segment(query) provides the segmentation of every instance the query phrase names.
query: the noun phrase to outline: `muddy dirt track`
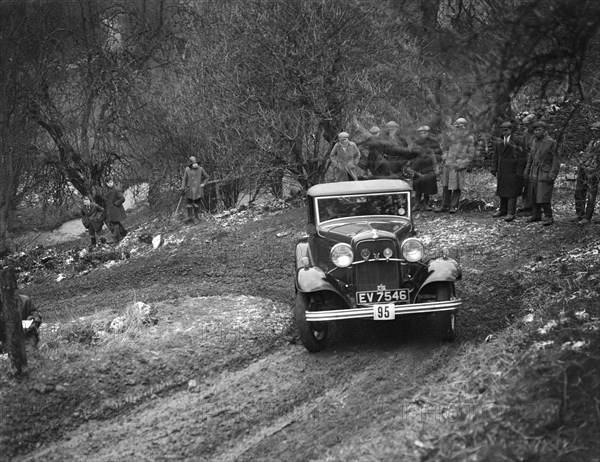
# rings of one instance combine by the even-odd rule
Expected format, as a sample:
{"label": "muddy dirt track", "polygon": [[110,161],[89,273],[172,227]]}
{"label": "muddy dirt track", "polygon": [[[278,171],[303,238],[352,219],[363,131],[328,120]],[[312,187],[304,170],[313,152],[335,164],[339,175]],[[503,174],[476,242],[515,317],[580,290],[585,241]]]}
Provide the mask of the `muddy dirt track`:
{"label": "muddy dirt track", "polygon": [[[488,213],[468,212],[457,216],[422,214],[419,225],[421,239],[433,245],[447,245],[459,254],[465,277],[457,288],[466,305],[458,317],[459,339],[454,344],[443,344],[429,338],[427,319],[403,319],[393,322],[354,321],[332,325],[327,351],[310,355],[295,336],[291,310],[293,296],[292,261],[285,261],[284,254],[291,257],[296,233],[288,230],[301,225],[303,211],[293,210],[274,218],[247,226],[241,231],[198,232],[188,227],[184,241],[177,247],[166,246],[151,255],[67,281],[62,287],[48,283],[37,286],[39,297],[51,313],[47,318],[51,325],[67,313],[76,318],[92,308],[100,317],[99,302],[81,303],[99,292],[104,298],[104,305],[115,305],[135,291],[136,298],[154,304],[159,323],[142,331],[134,338],[96,345],[72,357],[69,372],[45,379],[55,387],[37,398],[55,403],[45,422],[32,423],[25,431],[13,460],[26,461],[130,460],[267,461],[426,460],[433,449],[426,441],[440,421],[446,418],[448,409],[425,409],[421,391],[442,381],[454,363],[461,361],[459,344],[477,344],[506,327],[525,312],[518,299],[523,290],[513,268],[551,257],[559,241],[563,249],[586,238],[575,234],[567,222],[546,228],[518,220],[510,224],[490,219]],[[223,253],[241,246],[247,251],[224,259]],[[270,242],[269,253],[260,256],[260,243]],[[34,444],[27,435],[39,435]]]}

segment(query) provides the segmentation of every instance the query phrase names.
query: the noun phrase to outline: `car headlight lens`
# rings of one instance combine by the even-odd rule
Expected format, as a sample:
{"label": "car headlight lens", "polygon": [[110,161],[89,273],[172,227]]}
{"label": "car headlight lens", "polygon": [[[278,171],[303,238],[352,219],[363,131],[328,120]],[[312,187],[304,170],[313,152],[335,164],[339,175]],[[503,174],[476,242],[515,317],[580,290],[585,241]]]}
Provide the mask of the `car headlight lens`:
{"label": "car headlight lens", "polygon": [[403,258],[410,262],[415,262],[421,260],[423,256],[424,252],[424,247],[421,241],[413,238],[405,239],[401,249]]}
{"label": "car headlight lens", "polygon": [[351,246],[345,243],[338,243],[332,247],[330,254],[332,262],[338,267],[342,267],[342,268],[350,266],[352,264],[354,257],[353,252]]}

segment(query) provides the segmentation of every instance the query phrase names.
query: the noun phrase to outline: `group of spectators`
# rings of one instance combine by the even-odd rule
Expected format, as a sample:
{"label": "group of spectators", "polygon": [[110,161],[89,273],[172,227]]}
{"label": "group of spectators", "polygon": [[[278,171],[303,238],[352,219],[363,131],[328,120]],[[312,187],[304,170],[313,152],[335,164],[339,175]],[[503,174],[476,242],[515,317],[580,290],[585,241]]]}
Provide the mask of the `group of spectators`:
{"label": "group of spectators", "polygon": [[90,247],[96,247],[98,236],[102,242],[107,242],[101,235],[105,223],[111,234],[112,239],[109,243],[118,243],[127,235],[127,231],[121,222],[126,218],[126,213],[124,209],[125,196],[116,186],[112,178],[108,178],[105,183],[105,188],[103,192],[93,196],[84,196],[81,209],[82,223],[87,230],[91,240]]}
{"label": "group of spectators", "polygon": [[[330,154],[325,177],[326,182],[384,178],[398,178],[412,181],[414,196],[414,210],[457,213],[468,173],[477,157],[474,137],[469,133],[468,122],[462,117],[453,122],[450,132],[442,136],[442,143],[432,134],[429,126],[424,125],[417,128],[415,137],[410,146],[406,139],[398,135],[399,125],[393,121],[388,123],[381,129],[375,125],[368,131],[362,129],[367,138],[357,143],[350,141],[348,132],[341,132]],[[499,125],[499,136],[492,138],[490,171],[497,179],[496,193],[500,201],[499,209],[491,216],[512,222],[521,211],[527,216],[527,222],[541,222],[544,226],[553,225],[552,194],[560,166],[558,143],[549,136],[547,124],[529,113],[521,122],[520,133],[516,133],[517,128],[510,120]],[[572,220],[583,226],[591,222],[596,202],[600,177],[600,121],[590,125],[594,138],[580,155],[575,190],[575,207],[576,215]],[[438,193],[438,180],[441,187],[441,205],[434,209],[431,204],[431,198]],[[520,196],[521,206],[516,208]]]}

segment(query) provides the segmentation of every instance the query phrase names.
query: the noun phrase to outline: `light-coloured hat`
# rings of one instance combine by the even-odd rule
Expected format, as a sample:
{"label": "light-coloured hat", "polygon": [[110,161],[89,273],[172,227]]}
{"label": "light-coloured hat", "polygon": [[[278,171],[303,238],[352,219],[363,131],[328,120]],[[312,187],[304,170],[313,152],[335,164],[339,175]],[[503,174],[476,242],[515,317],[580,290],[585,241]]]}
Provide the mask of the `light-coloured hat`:
{"label": "light-coloured hat", "polygon": [[196,163],[198,162],[197,158],[195,156],[191,156],[189,159],[189,163],[191,164]]}
{"label": "light-coloured hat", "polygon": [[376,135],[380,133],[380,128],[377,126],[373,126],[369,131],[371,134]]}
{"label": "light-coloured hat", "polygon": [[506,128],[511,129],[512,127],[512,123],[508,121],[504,121],[500,126],[501,129],[505,129]]}
{"label": "light-coloured hat", "polygon": [[426,125],[425,125],[418,127],[416,131],[419,132],[424,131],[428,132],[430,131],[430,127]]}
{"label": "light-coloured hat", "polygon": [[386,129],[387,128],[400,128],[400,125],[394,121],[390,121],[385,124]]}
{"label": "light-coloured hat", "polygon": [[454,127],[464,127],[468,125],[468,121],[464,118],[459,118],[455,120],[453,124]]}
{"label": "light-coloured hat", "polygon": [[547,128],[547,124],[544,122],[540,120],[533,122],[533,127],[536,128],[538,128],[537,127],[546,129]]}
{"label": "light-coloured hat", "polygon": [[349,138],[349,134],[346,132],[340,132],[338,135],[338,139],[346,138],[347,139]]}
{"label": "light-coloured hat", "polygon": [[524,117],[522,122],[527,125],[533,123],[536,119],[536,118],[535,114],[531,113]]}

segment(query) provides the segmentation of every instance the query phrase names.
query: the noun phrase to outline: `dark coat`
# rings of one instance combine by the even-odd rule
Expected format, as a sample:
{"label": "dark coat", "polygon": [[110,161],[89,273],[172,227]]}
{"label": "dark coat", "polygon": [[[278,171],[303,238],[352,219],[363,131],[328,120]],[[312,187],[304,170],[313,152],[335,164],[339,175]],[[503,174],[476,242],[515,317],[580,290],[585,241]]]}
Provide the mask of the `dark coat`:
{"label": "dark coat", "polygon": [[497,184],[496,195],[500,197],[518,197],[522,192],[523,184],[524,180],[523,175],[527,160],[527,156],[523,149],[523,141],[512,134],[506,146],[503,139],[494,143],[492,157],[491,171],[497,178]]}
{"label": "dark coat", "polygon": [[123,221],[126,217],[126,214],[123,205],[125,198],[123,194],[120,190],[115,187],[111,188],[108,188],[105,197],[105,204],[106,222],[111,223],[115,223]]}
{"label": "dark coat", "polygon": [[434,138],[430,134],[425,138],[419,138],[415,140],[415,144],[420,147],[434,155],[436,162],[441,164],[442,160],[443,152],[440,143]]}
{"label": "dark coat", "polygon": [[[31,334],[38,338],[38,330],[42,322],[42,317],[35,307],[30,297],[19,293],[19,301],[18,306],[21,320],[33,320],[33,324],[25,333],[26,335]],[[0,301],[0,342],[6,342],[6,335],[4,323],[4,317],[1,313],[4,308]]]}
{"label": "dark coat", "polygon": [[532,202],[539,203],[550,203],[553,191],[554,183],[559,171],[560,165],[557,142],[548,136],[545,136],[542,140],[535,139],[532,144],[525,170],[525,175],[530,181],[530,195]]}
{"label": "dark coat", "polygon": [[181,189],[184,191],[187,199],[196,200],[204,197],[204,190],[203,183],[208,179],[208,175],[204,169],[200,166],[197,168],[187,167],[184,173]]}
{"label": "dark coat", "polygon": [[83,205],[81,210],[82,220],[83,225],[87,228],[91,227],[95,232],[99,232],[102,229],[106,216],[103,208],[94,202],[91,202],[89,206]]}
{"label": "dark coat", "polygon": [[409,160],[414,159],[418,156],[420,150],[412,150],[400,143],[395,143],[389,139],[377,137],[373,137],[359,144],[359,146],[366,146],[369,150],[369,155],[366,162],[360,161],[358,166],[364,170],[370,170],[372,174],[373,178],[398,178],[403,176],[403,168]]}
{"label": "dark coat", "polygon": [[415,173],[413,180],[413,189],[416,194],[422,194],[433,195],[437,194],[437,184],[436,169],[438,164],[435,155],[429,150],[424,149],[417,158],[411,161],[410,167]]}
{"label": "dark coat", "polygon": [[370,171],[370,177],[375,178],[387,178],[391,175],[389,163],[383,152],[377,145],[366,140],[365,142],[358,144],[368,148],[368,155],[365,157],[361,157],[358,165],[364,172]]}

